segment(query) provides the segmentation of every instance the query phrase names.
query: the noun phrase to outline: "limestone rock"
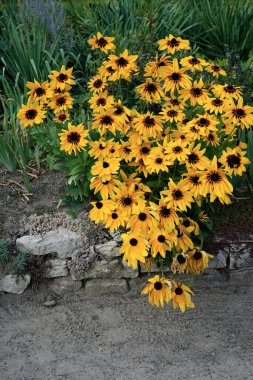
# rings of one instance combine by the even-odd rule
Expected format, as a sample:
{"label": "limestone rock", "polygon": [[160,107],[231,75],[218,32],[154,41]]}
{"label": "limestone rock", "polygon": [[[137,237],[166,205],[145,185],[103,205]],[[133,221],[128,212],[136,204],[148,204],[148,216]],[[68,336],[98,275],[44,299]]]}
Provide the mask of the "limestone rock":
{"label": "limestone rock", "polygon": [[253,248],[252,244],[248,243],[232,243],[234,244],[230,244],[230,269],[238,269],[250,267],[253,267]]}
{"label": "limestone rock", "polygon": [[61,295],[65,293],[71,292],[79,290],[82,286],[82,281],[77,281],[73,280],[70,276],[66,277],[60,277],[52,280],[52,281],[49,285],[50,289],[54,291],[57,295]]}
{"label": "limestone rock", "polygon": [[108,262],[107,260],[97,261],[93,267],[85,272],[79,272],[72,270],[70,272],[71,276],[74,280],[89,279],[102,279],[109,278],[114,279],[129,278],[133,278],[138,276],[138,271],[126,266],[121,263],[121,259],[115,259]]}
{"label": "limestone rock", "polygon": [[122,279],[94,279],[87,281],[87,282],[85,286],[85,290],[88,294],[92,294],[101,295],[113,293],[126,293],[128,290],[127,284],[126,280]]}
{"label": "limestone rock", "polygon": [[0,281],[0,291],[5,291],[3,292],[18,294],[22,294],[29,284],[31,279],[31,275],[30,274],[27,274],[23,275],[5,275]]}
{"label": "limestone rock", "polygon": [[222,250],[219,250],[219,253],[213,257],[213,258],[209,260],[208,267],[210,269],[219,269],[226,268],[227,264],[227,258],[228,254]]}
{"label": "limestone rock", "polygon": [[82,244],[82,237],[78,234],[74,232],[64,228],[59,228],[59,229],[51,231],[43,235],[27,235],[17,239],[16,244],[17,249],[25,251],[29,254],[36,255],[44,255],[52,253],[56,253],[58,257],[62,259],[66,258],[71,257],[79,250]]}
{"label": "limestone rock", "polygon": [[46,278],[54,278],[68,276],[67,260],[65,259],[48,259],[44,264],[44,273],[43,277]]}
{"label": "limestone rock", "polygon": [[95,248],[95,251],[103,256],[107,259],[113,259],[113,258],[121,256],[120,252],[119,251],[119,247],[117,247],[117,242],[113,240],[112,240],[102,244],[97,245],[93,248]]}

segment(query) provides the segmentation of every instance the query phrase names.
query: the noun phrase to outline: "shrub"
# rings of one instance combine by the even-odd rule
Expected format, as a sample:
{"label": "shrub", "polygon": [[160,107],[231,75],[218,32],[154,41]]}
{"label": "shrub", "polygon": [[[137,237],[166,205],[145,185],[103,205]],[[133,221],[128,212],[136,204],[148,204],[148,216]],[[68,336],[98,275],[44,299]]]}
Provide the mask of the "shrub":
{"label": "shrub", "polygon": [[[194,307],[191,297],[193,291],[180,281],[180,273],[200,274],[207,267],[211,255],[203,250],[203,242],[207,232],[211,227],[211,222],[206,212],[207,206],[214,202],[229,204],[233,195],[232,179],[236,176],[241,176],[246,172],[249,160],[246,156],[246,144],[239,141],[241,132],[249,129],[253,122],[253,108],[243,104],[241,88],[229,83],[222,83],[219,78],[227,76],[223,68],[194,55],[186,54],[190,49],[189,41],[170,35],[158,41],[158,53],[147,60],[125,51],[110,54],[102,59],[97,74],[87,83],[90,90],[89,103],[92,115],[85,113],[82,121],[70,92],[74,79],[71,69],[62,68],[51,73],[49,82],[29,84],[29,103],[21,107],[18,114],[21,125],[33,127],[45,118],[52,129],[52,120],[63,124],[63,129],[59,131],[61,152],[65,152],[67,164],[72,167],[70,182],[79,180],[82,175],[83,191],[90,187],[94,194],[89,218],[97,223],[101,222],[111,231],[121,229],[123,242],[120,250],[124,261],[135,268],[139,265],[149,267],[155,263],[162,273],[151,278],[142,293],[149,294],[150,303],[160,307],[171,300],[174,308],[179,307],[183,313],[187,307]],[[117,50],[113,38],[98,34],[88,40],[93,50],[105,52]],[[75,103],[82,104],[77,98]]]}

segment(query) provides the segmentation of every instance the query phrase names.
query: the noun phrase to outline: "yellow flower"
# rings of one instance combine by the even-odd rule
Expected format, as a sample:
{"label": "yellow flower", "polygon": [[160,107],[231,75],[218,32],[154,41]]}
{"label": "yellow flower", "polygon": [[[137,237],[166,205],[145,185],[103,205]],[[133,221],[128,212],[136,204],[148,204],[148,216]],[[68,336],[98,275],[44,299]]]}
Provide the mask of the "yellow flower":
{"label": "yellow flower", "polygon": [[164,66],[166,67],[161,67],[159,71],[160,78],[164,83],[163,87],[166,92],[171,91],[169,92],[173,95],[175,91],[180,89],[181,88],[189,88],[191,85],[191,78],[187,75],[185,74],[186,68],[179,68],[178,60],[174,58],[173,61],[172,65]]}
{"label": "yellow flower", "polygon": [[201,149],[201,144],[194,146],[194,143],[191,143],[188,148],[190,152],[187,156],[186,163],[185,161],[187,169],[204,170],[209,166],[210,161],[204,154],[206,150],[206,149],[199,150]]}
{"label": "yellow flower", "polygon": [[190,171],[184,174],[186,178],[184,180],[186,185],[189,189],[189,190],[196,200],[199,196],[203,194],[203,182],[202,178],[203,176],[201,172],[193,170],[190,170]]}
{"label": "yellow flower", "polygon": [[241,89],[240,87],[236,87],[232,85],[227,85],[229,84],[221,85],[217,84],[212,86],[212,92],[214,93],[215,97],[219,97],[223,99],[224,98],[229,100],[241,98]]}
{"label": "yellow flower", "polygon": [[179,218],[175,210],[175,208],[171,207],[168,206],[168,202],[165,201],[164,198],[161,198],[158,204],[151,202],[150,201],[151,212],[153,216],[157,219],[158,224],[160,224],[166,231],[171,232],[179,222]]}
{"label": "yellow flower", "polygon": [[109,180],[104,180],[103,178],[97,177],[93,177],[91,181],[90,188],[92,190],[94,190],[94,194],[98,193],[99,192],[102,198],[103,199],[107,199],[112,196],[115,192],[116,187],[119,183],[119,182],[116,178],[116,176],[112,176]]}
{"label": "yellow flower", "polygon": [[66,70],[64,64],[59,71],[52,70],[52,74],[51,74],[48,76],[51,80],[51,84],[52,86],[61,90],[63,90],[65,89],[67,85],[71,86],[75,84],[74,77],[72,74],[73,68],[67,69]]}
{"label": "yellow flower", "polygon": [[185,40],[179,37],[175,37],[171,34],[168,35],[170,36],[165,37],[165,39],[158,40],[159,50],[166,50],[173,55],[176,52],[182,50],[189,50],[190,48],[190,44],[188,40]]}
{"label": "yellow flower", "polygon": [[117,189],[116,190],[116,194],[112,196],[117,205],[117,208],[122,211],[125,215],[131,215],[133,210],[133,207],[136,205],[145,203],[144,197],[144,193],[142,191],[138,190],[135,189],[135,185],[133,182],[129,187],[124,183],[120,183]]}
{"label": "yellow flower", "polygon": [[169,121],[171,124],[173,121],[178,122],[182,122],[185,116],[183,112],[177,107],[173,106],[167,107],[165,103],[165,107],[163,108],[162,109],[160,113],[162,116],[162,117],[165,122]]}
{"label": "yellow flower", "polygon": [[183,253],[178,253],[173,259],[173,261],[171,265],[171,269],[173,273],[182,273],[187,272],[187,268],[188,262],[187,256]]}
{"label": "yellow flower", "polygon": [[144,137],[149,138],[151,137],[156,138],[157,133],[163,130],[163,128],[160,116],[156,116],[152,113],[148,112],[144,114],[139,114],[139,116],[134,118],[132,124],[133,124],[133,128],[140,134],[146,136]]}
{"label": "yellow flower", "polygon": [[125,227],[125,226],[127,219],[126,215],[123,214],[120,210],[116,209],[112,210],[109,215],[108,213],[105,218],[105,227],[109,229],[110,231],[114,231],[119,229]]}
{"label": "yellow flower", "polygon": [[215,115],[218,115],[218,113],[222,114],[224,110],[224,107],[227,107],[229,103],[228,100],[224,99],[217,97],[219,98],[207,98],[205,103],[203,106],[205,110],[210,112],[211,113],[215,113]]}
{"label": "yellow flower", "polygon": [[158,54],[156,54],[155,61],[148,61],[144,69],[145,72],[144,76],[146,76],[156,78],[160,77],[159,76],[159,72],[160,68],[166,66],[170,64],[170,60],[169,59],[170,57],[165,54],[164,54],[159,58]]}
{"label": "yellow flower", "polygon": [[155,227],[150,230],[149,237],[149,242],[151,249],[151,253],[154,258],[159,254],[164,258],[166,257],[166,251],[171,251],[173,244],[176,243],[176,236],[173,230],[171,232],[167,232],[164,228]]}
{"label": "yellow flower", "polygon": [[148,173],[152,174],[153,173],[158,173],[161,171],[168,172],[168,166],[173,164],[173,162],[169,160],[169,156],[164,153],[164,151],[163,147],[159,146],[157,147],[152,148],[151,152],[146,159],[145,162]]}
{"label": "yellow flower", "polygon": [[243,156],[245,156],[247,152],[246,151],[242,151],[240,147],[238,146],[234,148],[230,148],[228,147],[224,152],[223,150],[222,155],[219,161],[219,162],[223,164],[225,170],[230,176],[233,174],[242,176],[243,172],[246,172],[246,167],[244,166],[250,164],[250,160],[246,157]]}
{"label": "yellow flower", "polygon": [[171,281],[159,276],[160,275],[157,275],[152,278],[148,279],[149,284],[144,288],[141,294],[148,294],[149,298],[149,303],[158,307],[160,306],[164,307],[164,302],[168,303],[171,299]]}
{"label": "yellow flower", "polygon": [[90,219],[96,223],[103,222],[105,222],[107,215],[109,215],[115,207],[115,204],[110,200],[100,200],[102,201],[91,202],[91,204],[93,207],[91,211],[90,212]]}
{"label": "yellow flower", "polygon": [[177,242],[175,246],[177,251],[181,251],[185,252],[189,250],[189,249],[193,249],[194,245],[192,241],[186,232],[183,232],[184,228],[183,229],[181,225],[177,226]]}
{"label": "yellow flower", "polygon": [[189,149],[187,147],[188,143],[184,141],[177,140],[175,141],[170,141],[169,143],[165,144],[165,151],[168,155],[170,160],[176,161],[175,160],[177,159],[180,163],[184,164],[187,159],[187,155],[191,154],[190,153]]}
{"label": "yellow flower", "polygon": [[66,151],[69,155],[70,155],[73,151],[76,156],[76,153],[84,149],[87,143],[86,137],[88,136],[88,130],[85,130],[83,124],[80,124],[76,126],[74,126],[70,123],[68,123],[68,130],[63,130],[60,134],[59,132],[60,140],[60,150]]}
{"label": "yellow flower", "polygon": [[210,64],[206,69],[206,71],[211,72],[214,77],[218,77],[220,75],[225,76],[227,75],[225,71],[226,70],[224,70],[217,65],[213,64]]}
{"label": "yellow flower", "polygon": [[67,111],[59,111],[61,112],[57,113],[55,119],[54,117],[54,121],[59,122],[57,123],[62,123],[62,124],[66,122],[69,118],[69,115]]}
{"label": "yellow flower", "polygon": [[114,102],[114,97],[110,95],[109,97],[107,90],[103,92],[95,93],[94,94],[90,99],[89,101],[90,107],[94,112],[99,112],[104,111],[111,107]]}
{"label": "yellow flower", "polygon": [[96,92],[100,92],[104,90],[104,88],[108,85],[106,81],[106,78],[101,75],[95,75],[97,76],[93,76],[88,83],[88,88],[92,91]]}
{"label": "yellow flower", "polygon": [[188,262],[187,267],[190,272],[195,274],[199,274],[205,269],[208,267],[208,263],[210,258],[213,258],[213,256],[202,250],[201,251],[199,247],[197,247],[193,250],[188,252]]}
{"label": "yellow flower", "polygon": [[136,269],[137,267],[137,263],[140,262],[145,263],[145,259],[148,255],[148,243],[146,239],[139,233],[134,231],[135,232],[131,232],[123,234],[122,233],[122,238],[123,242],[119,252],[123,254],[123,260],[124,262],[128,262],[128,265],[131,266]]}
{"label": "yellow flower", "polygon": [[202,105],[206,102],[208,98],[208,94],[207,90],[203,89],[204,85],[202,78],[200,78],[199,83],[195,80],[191,87],[186,89],[181,89],[180,92],[181,97],[183,101],[187,101],[189,99],[191,104],[194,106],[197,104]]}
{"label": "yellow flower", "polygon": [[67,93],[62,94],[54,95],[51,99],[49,105],[53,110],[55,114],[57,114],[61,112],[72,108],[74,99]]}
{"label": "yellow flower", "polygon": [[98,176],[105,181],[110,180],[113,174],[117,174],[118,171],[120,166],[120,159],[118,158],[112,158],[106,157],[108,158],[101,159],[96,162],[91,168],[91,174],[94,176]]}
{"label": "yellow flower", "polygon": [[30,95],[29,100],[42,102],[46,102],[47,99],[51,97],[52,97],[53,93],[50,87],[48,82],[46,81],[41,84],[38,81],[34,80],[34,82],[28,82],[26,83],[26,87],[31,90],[27,93]]}
{"label": "yellow flower", "polygon": [[163,97],[164,97],[164,93],[159,83],[153,82],[151,78],[147,78],[145,83],[142,84],[136,87],[136,92],[141,99],[149,103],[160,103]]}
{"label": "yellow flower", "polygon": [[231,195],[233,190],[233,186],[231,184],[228,180],[223,170],[217,166],[217,158],[215,155],[210,165],[209,169],[204,172],[203,177],[203,195],[206,196],[210,193],[210,202],[214,202],[215,199],[218,198],[220,202],[226,204],[230,203],[229,195]]}
{"label": "yellow flower", "polygon": [[236,102],[232,102],[231,106],[227,106],[225,110],[225,112],[224,117],[227,118],[227,122],[230,122],[241,127],[242,128],[247,127],[245,128],[250,128],[253,124],[253,107],[247,106],[248,105],[243,106],[243,98],[239,98],[237,104],[234,103]]}
{"label": "yellow flower", "polygon": [[108,58],[108,65],[112,67],[115,71],[116,80],[117,79],[123,78],[124,79],[129,80],[132,74],[137,72],[137,67],[135,63],[138,57],[138,55],[129,55],[127,49],[125,49],[123,53],[118,56],[114,55],[110,55]]}
{"label": "yellow flower", "polygon": [[116,47],[115,46],[112,42],[113,41],[116,39],[113,37],[103,36],[99,31],[98,33],[88,40],[88,44],[91,45],[92,49],[99,49],[103,52],[107,54],[109,50],[114,51]]}
{"label": "yellow flower", "polygon": [[196,70],[197,71],[203,71],[203,66],[207,66],[208,64],[206,61],[200,58],[198,58],[194,56],[188,56],[184,58],[183,57],[180,61],[180,64],[193,72]]}
{"label": "yellow flower", "polygon": [[22,105],[17,114],[17,118],[20,119],[20,124],[26,128],[27,127],[42,123],[44,118],[45,118],[45,111],[43,111],[42,107],[35,103],[29,103],[26,105],[22,104]]}
{"label": "yellow flower", "polygon": [[172,297],[173,307],[174,309],[178,307],[179,307],[182,312],[185,312],[186,308],[194,308],[195,306],[193,302],[191,300],[191,294],[194,294],[191,290],[190,288],[183,284],[181,284],[173,280],[172,283],[173,283],[172,292]]}
{"label": "yellow flower", "polygon": [[192,195],[187,186],[183,180],[179,181],[176,185],[172,179],[170,177],[168,186],[169,186],[168,190],[165,190],[161,192],[165,197],[164,200],[168,202],[168,207],[172,207],[180,209],[182,211],[187,211],[187,208],[191,208],[191,203],[193,202]]}
{"label": "yellow flower", "polygon": [[120,131],[122,127],[121,128],[122,124],[120,119],[114,115],[113,114],[113,109],[110,109],[94,115],[94,120],[92,124],[92,129],[95,129],[99,131],[102,137],[106,132],[108,132],[109,131],[115,135],[117,130]]}

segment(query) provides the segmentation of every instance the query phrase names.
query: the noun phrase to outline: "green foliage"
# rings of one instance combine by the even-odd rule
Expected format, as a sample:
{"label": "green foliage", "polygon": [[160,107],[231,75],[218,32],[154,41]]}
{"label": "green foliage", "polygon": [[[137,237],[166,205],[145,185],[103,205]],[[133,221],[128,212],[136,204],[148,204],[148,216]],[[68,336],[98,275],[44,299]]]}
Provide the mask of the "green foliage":
{"label": "green foliage", "polygon": [[13,255],[8,249],[5,239],[1,238],[0,239],[0,263],[7,271],[10,270],[14,272],[15,273],[20,274],[25,273],[28,267],[28,254],[24,251],[20,251],[16,253],[18,254]]}
{"label": "green foliage", "polygon": [[0,238],[0,264],[5,265],[3,264],[7,263],[9,258],[9,254],[7,246],[5,240],[2,238]]}

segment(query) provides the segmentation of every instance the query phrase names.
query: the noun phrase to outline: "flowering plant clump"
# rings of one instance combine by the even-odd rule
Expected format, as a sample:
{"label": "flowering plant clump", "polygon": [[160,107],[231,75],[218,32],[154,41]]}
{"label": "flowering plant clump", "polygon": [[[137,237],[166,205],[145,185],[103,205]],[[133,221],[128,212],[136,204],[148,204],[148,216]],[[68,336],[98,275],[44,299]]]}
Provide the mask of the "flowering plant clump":
{"label": "flowering plant clump", "polygon": [[[226,74],[222,68],[194,55],[186,55],[190,47],[189,41],[170,35],[158,42],[158,53],[143,65],[143,58],[130,54],[127,49],[120,53],[110,54],[110,50],[117,51],[112,38],[99,33],[87,41],[91,46],[107,56],[101,63],[97,73],[88,83],[90,94],[89,103],[92,114],[91,123],[75,125],[67,121],[74,101],[69,92],[74,82],[72,70],[62,67],[60,71],[53,71],[49,77],[52,81],[41,84],[37,82],[27,84],[30,96],[28,104],[21,107],[18,116],[25,127],[39,123],[52,112],[57,123],[64,123],[64,128],[60,133],[60,149],[72,157],[86,151],[91,159],[90,174],[90,188],[94,193],[94,199],[91,203],[90,219],[96,223],[102,222],[110,231],[121,229],[122,233],[122,245],[120,249],[124,261],[134,268],[140,265],[150,268],[154,261],[162,273],[151,278],[142,293],[148,295],[150,304],[161,306],[171,301],[174,308],[179,308],[182,312],[195,306],[191,299],[193,292],[178,279],[174,279],[174,275],[184,273],[200,274],[207,267],[211,255],[203,250],[203,228],[208,225],[209,219],[205,211],[207,203],[218,201],[224,204],[230,204],[233,191],[232,176],[243,174],[249,161],[246,157],[246,144],[238,141],[238,131],[253,124],[253,108],[243,104],[241,89],[231,84],[221,83]],[[168,276],[163,275],[168,271]]]}

